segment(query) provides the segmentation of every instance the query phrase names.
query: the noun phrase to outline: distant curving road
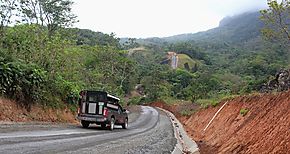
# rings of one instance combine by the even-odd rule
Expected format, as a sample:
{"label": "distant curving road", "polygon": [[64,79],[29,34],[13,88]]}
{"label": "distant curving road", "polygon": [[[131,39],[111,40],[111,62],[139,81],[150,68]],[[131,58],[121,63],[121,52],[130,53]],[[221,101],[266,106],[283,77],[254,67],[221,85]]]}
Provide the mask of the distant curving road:
{"label": "distant curving road", "polygon": [[[13,126],[6,126],[3,130],[3,126],[0,130],[0,153],[11,154],[9,153],[17,154],[22,153],[26,154],[41,153],[73,153],[77,154],[81,153],[102,154],[112,154],[133,153],[131,154],[146,153],[163,154],[172,152],[177,142],[174,136],[172,125],[169,118],[163,112],[158,111],[151,107],[142,106],[142,111],[136,120],[129,123],[129,127],[125,130],[117,126],[114,131],[104,130],[92,124],[89,129],[84,129],[79,126],[70,126],[50,127],[44,128],[37,126],[30,126],[29,129],[21,129],[20,125],[15,132]],[[14,131],[9,131],[10,129]]]}

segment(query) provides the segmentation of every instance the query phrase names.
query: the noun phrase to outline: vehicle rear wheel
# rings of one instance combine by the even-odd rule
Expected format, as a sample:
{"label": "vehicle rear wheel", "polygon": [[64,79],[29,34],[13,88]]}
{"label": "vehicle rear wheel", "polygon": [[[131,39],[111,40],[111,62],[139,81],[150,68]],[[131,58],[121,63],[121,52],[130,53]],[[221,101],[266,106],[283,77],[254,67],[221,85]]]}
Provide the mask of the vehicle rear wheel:
{"label": "vehicle rear wheel", "polygon": [[126,117],[125,122],[126,123],[122,124],[122,128],[125,129],[129,128],[128,127],[128,119]]}
{"label": "vehicle rear wheel", "polygon": [[86,121],[82,120],[81,123],[83,128],[88,128],[90,124],[88,121]]}
{"label": "vehicle rear wheel", "polygon": [[110,130],[112,131],[114,128],[115,123],[115,119],[113,118],[111,118],[110,125]]}

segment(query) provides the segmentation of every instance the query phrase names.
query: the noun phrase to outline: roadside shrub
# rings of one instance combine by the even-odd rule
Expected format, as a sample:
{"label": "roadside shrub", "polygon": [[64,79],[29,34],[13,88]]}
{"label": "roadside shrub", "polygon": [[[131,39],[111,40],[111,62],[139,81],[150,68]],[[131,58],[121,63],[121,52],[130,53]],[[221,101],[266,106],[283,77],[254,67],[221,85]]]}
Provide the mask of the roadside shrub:
{"label": "roadside shrub", "polygon": [[52,88],[55,88],[54,93],[58,94],[62,100],[63,101],[70,104],[76,104],[78,100],[79,96],[79,93],[81,89],[78,85],[77,83],[72,82],[65,79],[60,75],[56,75],[55,79],[51,81],[53,83]]}
{"label": "roadside shrub", "polygon": [[218,100],[212,100],[211,103],[212,106],[215,107],[221,102]]}
{"label": "roadside shrub", "polygon": [[39,103],[43,104],[42,105],[57,109],[64,109],[67,104],[70,107],[71,104],[72,106],[77,105],[77,104],[79,97],[79,93],[81,89],[81,88],[77,83],[69,81],[64,79],[61,75],[57,74],[56,77],[48,80],[43,84],[44,87],[42,92],[42,96],[43,96]]}
{"label": "roadside shrub", "polygon": [[77,113],[77,108],[78,108],[77,104],[69,104],[68,107],[69,108],[71,112],[76,113]]}
{"label": "roadside shrub", "polygon": [[134,97],[130,99],[127,104],[130,105],[140,105],[141,103],[141,101],[142,97]]}
{"label": "roadside shrub", "polygon": [[46,73],[44,70],[33,64],[27,64],[20,60],[16,60],[4,58],[5,57],[0,57],[0,93],[10,98],[15,99],[23,105],[29,109],[31,104],[36,102],[41,99],[41,96],[43,85],[46,79]]}

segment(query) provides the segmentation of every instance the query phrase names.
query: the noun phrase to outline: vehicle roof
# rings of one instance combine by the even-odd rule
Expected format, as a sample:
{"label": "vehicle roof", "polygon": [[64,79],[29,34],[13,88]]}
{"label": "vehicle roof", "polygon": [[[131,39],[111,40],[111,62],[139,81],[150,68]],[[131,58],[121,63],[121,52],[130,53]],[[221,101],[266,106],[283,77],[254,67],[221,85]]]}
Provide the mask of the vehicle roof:
{"label": "vehicle roof", "polygon": [[104,91],[100,91],[88,90],[84,90],[82,91],[91,92],[100,92],[105,93],[108,95],[106,96],[117,100],[120,101],[120,98],[117,97],[112,95],[108,94],[108,92]]}
{"label": "vehicle roof", "polygon": [[114,96],[107,93],[107,96],[115,99],[119,101],[121,100],[119,98]]}

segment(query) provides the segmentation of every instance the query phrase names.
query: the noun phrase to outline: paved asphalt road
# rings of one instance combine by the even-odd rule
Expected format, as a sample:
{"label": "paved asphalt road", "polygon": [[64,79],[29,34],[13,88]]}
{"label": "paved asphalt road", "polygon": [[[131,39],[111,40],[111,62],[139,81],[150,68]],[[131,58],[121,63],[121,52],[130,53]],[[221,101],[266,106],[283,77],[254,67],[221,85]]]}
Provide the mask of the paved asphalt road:
{"label": "paved asphalt road", "polygon": [[175,138],[171,122],[164,112],[158,111],[151,107],[142,106],[142,110],[141,114],[133,113],[129,115],[129,118],[134,120],[129,123],[129,127],[125,130],[116,125],[114,131],[104,130],[95,125],[91,125],[87,130],[76,125],[72,126],[61,125],[55,126],[45,125],[0,125],[0,154],[8,154],[12,153],[16,154],[23,153],[27,153],[31,154],[36,153],[73,153],[77,154],[81,153],[104,154],[115,154],[130,153],[135,154],[142,153],[158,154],[171,153],[173,150],[177,142]]}

